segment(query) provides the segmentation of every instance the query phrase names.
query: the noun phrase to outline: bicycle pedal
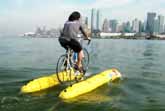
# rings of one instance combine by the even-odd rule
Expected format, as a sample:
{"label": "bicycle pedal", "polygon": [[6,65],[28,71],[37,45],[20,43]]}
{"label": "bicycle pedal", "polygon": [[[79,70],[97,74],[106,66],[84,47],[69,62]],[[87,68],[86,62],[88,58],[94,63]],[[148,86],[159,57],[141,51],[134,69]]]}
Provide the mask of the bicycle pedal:
{"label": "bicycle pedal", "polygon": [[78,77],[80,78],[76,77],[75,76],[75,81],[78,82],[85,80],[84,77]]}

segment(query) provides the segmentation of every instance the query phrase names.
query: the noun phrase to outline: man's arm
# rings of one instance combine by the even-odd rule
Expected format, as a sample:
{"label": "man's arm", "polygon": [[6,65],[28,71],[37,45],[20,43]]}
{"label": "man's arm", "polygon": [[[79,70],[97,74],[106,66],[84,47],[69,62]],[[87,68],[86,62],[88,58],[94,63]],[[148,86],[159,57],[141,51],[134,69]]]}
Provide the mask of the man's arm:
{"label": "man's arm", "polygon": [[85,37],[87,40],[88,38],[87,33],[86,33],[82,27],[83,26],[80,26],[80,30]]}

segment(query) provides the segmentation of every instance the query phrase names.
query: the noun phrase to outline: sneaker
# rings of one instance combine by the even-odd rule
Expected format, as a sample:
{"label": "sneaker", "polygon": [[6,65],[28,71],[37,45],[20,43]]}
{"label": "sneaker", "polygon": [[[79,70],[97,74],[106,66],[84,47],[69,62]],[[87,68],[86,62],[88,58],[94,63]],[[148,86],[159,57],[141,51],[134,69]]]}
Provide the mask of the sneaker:
{"label": "sneaker", "polygon": [[81,75],[80,71],[76,70],[75,72],[75,76],[77,76]]}
{"label": "sneaker", "polygon": [[78,65],[75,64],[74,69],[78,71],[79,71],[79,72],[84,74],[85,72],[84,68],[82,67],[79,68]]}
{"label": "sneaker", "polygon": [[77,63],[76,65],[75,63],[74,68],[75,70],[79,70]]}

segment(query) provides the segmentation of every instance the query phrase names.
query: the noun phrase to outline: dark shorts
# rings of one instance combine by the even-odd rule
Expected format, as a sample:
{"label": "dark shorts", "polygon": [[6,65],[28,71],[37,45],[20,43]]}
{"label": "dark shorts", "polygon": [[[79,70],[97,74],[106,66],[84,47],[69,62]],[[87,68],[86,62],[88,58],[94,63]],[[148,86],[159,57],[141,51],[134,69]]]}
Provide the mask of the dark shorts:
{"label": "dark shorts", "polygon": [[72,49],[73,49],[74,52],[80,52],[82,50],[82,46],[81,45],[77,40],[73,39],[72,39],[69,41],[63,38],[59,38],[59,41],[62,47],[64,47],[67,51],[68,47],[68,46]]}

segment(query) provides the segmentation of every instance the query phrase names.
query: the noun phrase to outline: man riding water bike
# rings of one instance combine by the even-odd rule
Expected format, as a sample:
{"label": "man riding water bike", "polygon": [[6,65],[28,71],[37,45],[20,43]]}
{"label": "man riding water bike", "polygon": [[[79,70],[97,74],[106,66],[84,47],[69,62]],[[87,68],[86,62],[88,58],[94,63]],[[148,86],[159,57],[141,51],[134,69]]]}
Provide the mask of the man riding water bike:
{"label": "man riding water bike", "polygon": [[81,72],[83,71],[82,64],[82,62],[81,62],[84,56],[84,55],[81,44],[80,44],[76,38],[78,37],[79,32],[80,30],[83,35],[84,35],[85,39],[86,39],[90,40],[87,35],[87,34],[84,30],[80,22],[80,20],[81,16],[79,12],[76,11],[74,12],[69,16],[68,20],[64,25],[64,27],[60,37],[59,36],[59,41],[62,47],[64,47],[67,51],[68,46],[67,48],[68,45],[71,49],[73,49],[74,52],[78,53],[78,60],[76,64],[76,68]]}

